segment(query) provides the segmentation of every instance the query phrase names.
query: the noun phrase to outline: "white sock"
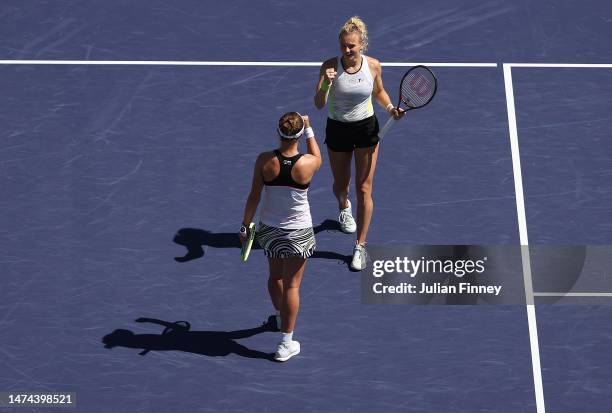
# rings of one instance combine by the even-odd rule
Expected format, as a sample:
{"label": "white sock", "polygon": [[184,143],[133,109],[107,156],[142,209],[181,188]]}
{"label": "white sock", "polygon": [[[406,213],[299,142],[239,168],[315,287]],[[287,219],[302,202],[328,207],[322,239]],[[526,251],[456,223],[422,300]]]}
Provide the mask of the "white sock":
{"label": "white sock", "polygon": [[291,342],[292,340],[293,332],[288,332],[290,333],[281,333],[282,335],[282,341],[285,342]]}

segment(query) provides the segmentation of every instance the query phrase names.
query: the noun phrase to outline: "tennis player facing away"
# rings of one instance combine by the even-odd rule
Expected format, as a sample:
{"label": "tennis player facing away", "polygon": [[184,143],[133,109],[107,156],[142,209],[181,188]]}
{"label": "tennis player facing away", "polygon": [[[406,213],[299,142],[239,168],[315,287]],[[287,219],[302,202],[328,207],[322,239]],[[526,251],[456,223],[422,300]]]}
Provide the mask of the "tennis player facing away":
{"label": "tennis player facing away", "polygon": [[[268,258],[269,266],[268,289],[272,303],[276,311],[276,318],[282,337],[274,356],[276,361],[285,361],[300,352],[300,343],[292,339],[300,302],[299,291],[307,260],[314,252],[316,246],[307,194],[312,177],[319,169],[322,161],[320,151],[308,118],[296,112],[288,112],[280,118],[277,130],[280,140],[280,147],[273,151],[261,153],[255,163],[251,190],[246,203],[242,227],[240,233],[241,243],[245,242],[248,236],[247,229],[255,214],[263,191],[263,201],[260,213],[260,220],[256,233],[256,238]],[[300,138],[303,134],[306,138],[307,154],[301,154],[298,150]]]}
{"label": "tennis player facing away", "polygon": [[[367,25],[357,16],[350,18],[340,30],[339,37],[341,56],[328,59],[322,64],[314,98],[315,106],[320,109],[328,105],[328,116],[326,130],[326,140],[333,177],[333,191],[339,203],[339,220],[341,230],[346,233],[358,233],[350,265],[353,270],[363,270],[367,265],[367,257],[365,247],[367,234],[373,211],[372,191],[373,179],[377,163],[379,125],[372,104],[372,97],[394,117],[398,119],[403,116],[404,111],[394,107],[383,85],[380,62],[374,58],[364,55],[368,45]],[[355,184],[357,203],[357,222],[353,219],[349,195],[349,188],[351,177],[351,165],[353,153],[355,157]]]}

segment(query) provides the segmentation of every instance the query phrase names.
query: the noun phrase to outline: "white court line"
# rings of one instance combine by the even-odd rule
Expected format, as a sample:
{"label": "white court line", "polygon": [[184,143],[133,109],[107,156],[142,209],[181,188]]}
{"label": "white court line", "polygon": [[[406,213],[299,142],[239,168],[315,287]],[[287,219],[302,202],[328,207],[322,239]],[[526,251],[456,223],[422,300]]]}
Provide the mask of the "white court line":
{"label": "white court line", "polygon": [[[25,64],[40,65],[149,65],[172,66],[264,66],[299,67],[320,66],[322,62],[302,62],[280,61],[156,61],[134,60],[17,60],[0,60],[0,64],[15,65]],[[470,68],[487,67],[498,68],[498,63],[468,62],[382,62],[380,65],[390,67],[408,67],[418,65],[424,65],[432,67],[465,67]],[[556,63],[504,63],[504,66],[528,68],[612,68],[612,64]]]}
{"label": "white court line", "polygon": [[466,67],[470,68],[487,67],[497,68],[497,63],[444,63],[422,62],[411,62],[401,63],[385,62],[381,62],[381,66],[392,67],[409,67],[418,65],[422,65],[430,67]]}
{"label": "white court line", "polygon": [[568,63],[508,63],[503,66],[515,67],[540,68],[612,68],[612,64],[590,64]]}
{"label": "white court line", "polygon": [[517,213],[518,219],[524,282],[529,331],[532,365],[537,413],[545,413],[545,406],[540,358],[536,316],[535,312],[533,287],[528,242],[527,224],[526,219],[518,138],[514,96],[511,69],[510,65],[504,64],[503,68],[511,146]]}
{"label": "white court line", "polygon": [[600,293],[578,292],[570,292],[566,293],[560,292],[535,292],[534,295],[544,297],[612,297],[612,293]]}
{"label": "white court line", "polygon": [[[170,66],[266,66],[289,67],[308,67],[312,66],[319,67],[323,62],[292,62],[278,61],[276,62],[244,61],[156,61],[122,60],[110,60],[106,61],[86,60],[0,60],[0,64],[13,65],[23,65],[27,64],[32,65],[147,65]],[[432,67],[466,67],[470,68],[487,67],[497,67],[497,63],[436,63],[432,62],[428,63],[410,62],[384,62],[380,65],[391,67],[409,67],[417,65],[424,65]]]}

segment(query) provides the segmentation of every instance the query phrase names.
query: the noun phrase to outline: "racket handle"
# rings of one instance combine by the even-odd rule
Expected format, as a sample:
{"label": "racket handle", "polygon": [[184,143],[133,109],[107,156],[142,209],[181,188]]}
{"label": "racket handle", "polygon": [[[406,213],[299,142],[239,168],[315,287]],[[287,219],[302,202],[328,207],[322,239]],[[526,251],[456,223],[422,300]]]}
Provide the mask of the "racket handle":
{"label": "racket handle", "polygon": [[379,139],[381,139],[386,135],[390,128],[394,125],[397,120],[392,116],[391,116],[380,131],[379,131],[378,135]]}

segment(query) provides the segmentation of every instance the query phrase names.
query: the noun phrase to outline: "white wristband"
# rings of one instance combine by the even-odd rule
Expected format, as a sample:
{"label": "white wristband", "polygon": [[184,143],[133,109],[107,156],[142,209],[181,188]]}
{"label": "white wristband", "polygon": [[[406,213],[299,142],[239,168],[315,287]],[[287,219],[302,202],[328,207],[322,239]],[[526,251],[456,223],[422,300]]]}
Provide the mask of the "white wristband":
{"label": "white wristband", "polygon": [[307,140],[314,137],[314,133],[312,127],[307,127],[304,132]]}
{"label": "white wristband", "polygon": [[386,111],[389,113],[394,107],[395,106],[391,103],[389,103],[386,107]]}

